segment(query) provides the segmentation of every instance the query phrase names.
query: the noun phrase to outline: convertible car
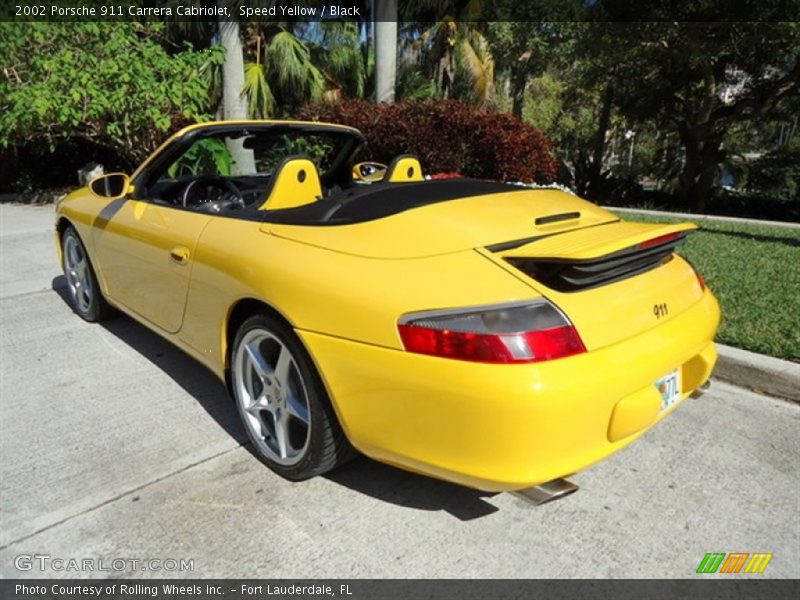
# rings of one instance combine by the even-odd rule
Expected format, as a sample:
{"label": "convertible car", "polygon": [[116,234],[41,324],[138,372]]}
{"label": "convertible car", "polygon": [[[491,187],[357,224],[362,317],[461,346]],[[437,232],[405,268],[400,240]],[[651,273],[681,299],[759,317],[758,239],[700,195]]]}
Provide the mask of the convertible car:
{"label": "convertible car", "polygon": [[713,341],[719,319],[719,306],[700,275],[675,249],[695,227],[690,223],[663,225],[628,222],[568,193],[465,178],[427,179],[417,158],[405,154],[385,163],[355,163],[364,136],[350,127],[307,122],[239,121],[188,126],[168,140],[131,175],[107,173],[57,204],[57,242],[73,308],[86,321],[100,321],[116,308],[168,339],[227,383],[255,452],[278,474],[295,481],[329,471],[358,452],[418,473],[489,491],[521,490],[560,480],[620,450],[705,386],[717,358]]}

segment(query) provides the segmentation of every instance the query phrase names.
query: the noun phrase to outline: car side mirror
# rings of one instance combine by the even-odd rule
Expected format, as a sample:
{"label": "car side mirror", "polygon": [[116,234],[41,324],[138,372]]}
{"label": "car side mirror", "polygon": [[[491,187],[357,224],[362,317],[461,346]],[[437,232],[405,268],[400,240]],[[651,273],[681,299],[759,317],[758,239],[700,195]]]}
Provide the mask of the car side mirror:
{"label": "car side mirror", "polygon": [[380,163],[371,161],[358,163],[353,168],[353,177],[354,181],[371,182],[381,181],[387,169],[387,165]]}
{"label": "car side mirror", "polygon": [[114,200],[119,199],[128,194],[131,182],[130,178],[127,174],[121,173],[110,173],[93,179],[89,184],[89,188],[93,195],[101,198]]}

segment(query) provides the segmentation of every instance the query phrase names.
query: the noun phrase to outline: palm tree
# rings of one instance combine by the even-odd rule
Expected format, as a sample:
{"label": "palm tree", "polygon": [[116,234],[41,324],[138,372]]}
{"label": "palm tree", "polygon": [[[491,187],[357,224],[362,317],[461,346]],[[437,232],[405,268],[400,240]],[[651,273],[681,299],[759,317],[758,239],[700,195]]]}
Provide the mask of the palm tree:
{"label": "palm tree", "polygon": [[218,23],[219,27],[221,44],[225,49],[225,60],[222,66],[222,77],[223,117],[228,120],[246,119],[248,115],[248,108],[246,99],[242,93],[244,86],[244,72],[243,49],[240,36],[240,29],[238,21],[230,21],[220,20]]}
{"label": "palm tree", "polygon": [[[169,23],[170,37],[176,42],[187,40],[200,48],[218,43],[226,49],[223,65],[210,60],[202,71],[208,81],[212,108],[220,103],[222,110],[217,113],[224,118],[265,118],[275,115],[278,108],[317,100],[321,97],[325,86],[325,78],[313,62],[309,48],[294,32],[302,26],[289,22],[253,22],[243,27],[237,22],[220,20],[216,22],[194,21],[190,22],[176,21]],[[227,5],[234,14],[241,0],[217,0],[220,5]]]}
{"label": "palm tree", "polygon": [[375,78],[376,102],[393,102],[395,98],[395,93],[397,58],[397,19],[398,15],[397,0],[377,0],[373,3],[375,14]]}
{"label": "palm tree", "polygon": [[373,64],[370,60],[369,46],[362,43],[359,22],[322,22],[320,25],[322,32],[321,42],[312,48],[312,57],[325,76],[328,89],[325,93],[327,98],[337,99],[343,95],[356,98],[366,98],[372,89],[369,80]]}
{"label": "palm tree", "polygon": [[[244,88],[244,75],[243,52],[240,36],[240,29],[237,21],[229,21],[219,20],[219,27],[221,43],[226,52],[225,59],[222,65],[222,81],[223,115],[226,120],[239,120],[248,118],[247,101],[242,92]],[[232,173],[237,174],[255,173],[255,163],[252,151],[245,149],[240,141],[235,141],[227,144],[233,159]]]}
{"label": "palm tree", "polygon": [[445,17],[444,19],[436,23],[429,29],[424,31],[420,39],[423,45],[427,47],[429,60],[433,65],[434,79],[442,95],[446,99],[452,96],[456,65],[455,56],[455,46],[457,41],[459,25],[450,17]]}
{"label": "palm tree", "polygon": [[487,105],[491,102],[494,96],[494,59],[487,39],[478,31],[474,29],[467,29],[461,36],[457,47],[456,62],[459,68],[457,72],[463,79],[465,86],[467,99],[476,104]]}
{"label": "palm tree", "polygon": [[397,97],[401,100],[423,100],[436,97],[437,91],[435,83],[418,68],[412,64],[404,64],[398,70],[396,90]]}
{"label": "palm tree", "polygon": [[290,112],[290,107],[321,99],[325,86],[325,78],[313,59],[311,50],[295,31],[302,26],[289,22],[253,22],[246,25],[243,37],[245,79],[242,92],[247,100],[249,115],[253,118],[265,118]]}
{"label": "palm tree", "polygon": [[477,104],[489,104],[494,92],[494,61],[488,42],[476,24],[481,12],[481,0],[470,0],[464,3],[453,0],[413,0],[408,3],[405,18],[412,21],[434,23],[430,26],[419,28],[410,35],[413,44],[417,45],[442,97],[449,98],[460,95]]}

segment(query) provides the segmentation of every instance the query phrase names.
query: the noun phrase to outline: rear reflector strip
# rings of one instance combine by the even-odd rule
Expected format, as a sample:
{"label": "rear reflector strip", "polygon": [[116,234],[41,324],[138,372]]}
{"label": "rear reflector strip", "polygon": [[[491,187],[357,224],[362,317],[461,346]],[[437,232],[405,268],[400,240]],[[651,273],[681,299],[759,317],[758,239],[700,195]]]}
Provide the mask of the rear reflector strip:
{"label": "rear reflector strip", "polygon": [[638,247],[644,249],[656,246],[670,241],[675,240],[682,236],[684,232],[675,232],[648,240],[639,244]]}

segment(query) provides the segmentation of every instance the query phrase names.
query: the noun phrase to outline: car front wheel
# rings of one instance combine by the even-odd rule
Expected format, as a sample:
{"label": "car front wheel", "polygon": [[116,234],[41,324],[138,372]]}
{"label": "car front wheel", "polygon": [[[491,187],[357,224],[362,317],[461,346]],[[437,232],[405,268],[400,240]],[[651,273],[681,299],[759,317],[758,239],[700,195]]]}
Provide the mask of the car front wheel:
{"label": "car front wheel", "polygon": [[230,383],[237,408],[249,438],[259,458],[277,473],[291,480],[302,480],[328,471],[352,457],[355,453],[343,433],[323,385],[309,356],[291,328],[277,318],[263,313],[246,319],[237,333],[232,349]]}
{"label": "car front wheel", "polygon": [[72,227],[67,227],[62,236],[62,264],[68,287],[69,295],[72,307],[82,318],[90,322],[100,321],[108,317],[111,312],[111,307],[105,301],[92,266],[85,248],[77,233]]}

